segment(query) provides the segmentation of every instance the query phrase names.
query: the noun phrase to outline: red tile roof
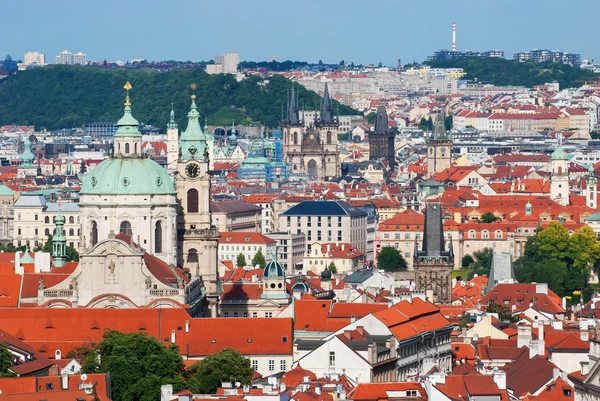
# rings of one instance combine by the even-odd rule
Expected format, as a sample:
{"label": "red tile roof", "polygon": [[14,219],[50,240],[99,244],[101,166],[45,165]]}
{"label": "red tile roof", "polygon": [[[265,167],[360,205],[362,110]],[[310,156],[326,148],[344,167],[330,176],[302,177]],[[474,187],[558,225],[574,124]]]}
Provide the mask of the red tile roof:
{"label": "red tile roof", "polygon": [[239,244],[271,244],[276,243],[276,241],[260,233],[256,232],[219,232],[220,236],[219,241],[220,244],[228,244],[232,243]]}
{"label": "red tile roof", "polygon": [[370,401],[389,400],[388,392],[407,391],[411,390],[416,391],[423,400],[427,400],[427,394],[421,385],[417,382],[384,382],[382,383],[359,383],[353,391],[348,396],[348,398],[354,401]]}

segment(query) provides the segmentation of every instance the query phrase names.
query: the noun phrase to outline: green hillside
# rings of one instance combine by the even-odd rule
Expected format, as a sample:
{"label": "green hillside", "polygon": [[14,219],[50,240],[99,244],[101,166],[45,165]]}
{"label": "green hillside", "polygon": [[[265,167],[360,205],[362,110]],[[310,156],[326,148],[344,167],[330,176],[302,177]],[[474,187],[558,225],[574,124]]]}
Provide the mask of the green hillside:
{"label": "green hillside", "polygon": [[558,81],[561,88],[582,86],[583,81],[594,81],[598,79],[598,74],[563,64],[548,62],[544,63],[522,62],[497,58],[465,58],[467,59],[436,61],[429,61],[424,63],[437,68],[463,68],[467,74],[463,79],[483,81],[502,86],[509,85],[531,87],[549,82]]}
{"label": "green hillside", "polygon": [[[86,68],[63,66],[49,66],[19,73],[0,81],[0,125],[14,124],[33,125],[38,129],[45,128],[50,129],[80,127],[89,122],[100,121],[117,121],[122,115],[124,96],[123,84],[129,80],[133,87],[131,91],[132,109],[135,117],[142,123],[165,128],[173,100],[178,124],[185,127],[186,116],[190,103],[190,83],[196,83],[197,106],[203,118],[208,117],[210,125],[229,125],[233,117],[237,123],[261,123],[275,128],[281,119],[282,107],[286,102],[288,90],[292,82],[278,75],[264,79],[252,76],[238,83],[232,75],[209,75],[199,69],[176,69],[166,72],[143,70]],[[308,109],[320,103],[320,96],[296,84],[301,106],[305,103]],[[358,114],[355,110],[339,104],[339,114]]]}

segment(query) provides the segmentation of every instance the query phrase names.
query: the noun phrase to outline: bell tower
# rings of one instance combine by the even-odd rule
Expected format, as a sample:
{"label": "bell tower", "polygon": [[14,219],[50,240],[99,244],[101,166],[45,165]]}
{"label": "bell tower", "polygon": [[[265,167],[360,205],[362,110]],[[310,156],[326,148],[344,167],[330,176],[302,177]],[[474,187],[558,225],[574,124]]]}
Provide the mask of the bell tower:
{"label": "bell tower", "polygon": [[437,172],[439,172],[451,167],[451,158],[452,140],[448,137],[446,133],[444,115],[441,113],[437,113],[432,115],[433,125],[433,132],[430,138],[426,141],[427,151],[427,177],[429,178]]}
{"label": "bell tower", "polygon": [[564,150],[562,146],[562,137],[559,133],[559,146],[554,151],[551,156],[550,167],[550,198],[563,206],[569,204],[569,186],[568,163],[568,155]]}
{"label": "bell tower", "polygon": [[179,135],[178,125],[175,121],[175,115],[172,103],[172,108],[170,114],[170,120],[167,126],[167,170],[175,170],[177,167],[179,149],[178,145]]}
{"label": "bell tower", "polygon": [[597,180],[595,177],[595,173],[593,165],[594,164],[590,164],[588,172],[589,174],[587,181],[587,203],[588,207],[596,209],[597,207]]}
{"label": "bell tower", "polygon": [[212,138],[209,134],[203,132],[199,120],[200,115],[195,102],[196,98],[194,93],[196,85],[192,84],[191,106],[188,115],[188,124],[179,141],[176,177],[176,186],[180,209],[178,216],[178,264],[185,269],[189,269],[192,279],[199,279],[203,281],[210,307],[210,316],[217,317],[218,287],[218,260],[217,256],[219,235],[217,229],[213,228],[210,210],[210,157]]}

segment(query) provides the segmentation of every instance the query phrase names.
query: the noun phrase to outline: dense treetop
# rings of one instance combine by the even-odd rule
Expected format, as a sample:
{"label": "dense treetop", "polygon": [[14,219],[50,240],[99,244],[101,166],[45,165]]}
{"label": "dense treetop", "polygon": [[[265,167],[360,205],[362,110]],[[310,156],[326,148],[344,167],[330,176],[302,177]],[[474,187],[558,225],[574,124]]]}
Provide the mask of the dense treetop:
{"label": "dense treetop", "polygon": [[533,86],[555,81],[559,82],[561,88],[582,86],[585,81],[594,81],[598,79],[598,74],[560,63],[547,62],[543,63],[522,62],[500,58],[467,58],[458,60],[428,61],[425,63],[436,68],[463,68],[466,73],[464,79],[471,80],[477,80],[503,86],[507,85],[533,87]]}
{"label": "dense treetop", "polygon": [[[190,104],[190,83],[196,83],[197,105],[203,119],[208,116],[209,125],[231,125],[232,119],[241,124],[260,123],[275,128],[281,120],[282,108],[286,104],[287,92],[291,87],[291,82],[282,76],[272,76],[265,79],[252,76],[238,83],[233,75],[210,75],[201,69],[174,69],[164,72],[152,70],[114,69],[54,65],[47,67],[24,71],[0,81],[0,125],[16,124],[21,125],[33,125],[38,129],[51,129],[80,127],[87,123],[97,121],[117,121],[122,115],[124,96],[123,84],[129,80],[133,87],[131,92],[133,115],[142,123],[164,128],[169,120],[171,101],[174,102],[177,123],[184,129]],[[305,104],[308,109],[320,104],[320,96],[296,84],[300,107]],[[339,114],[357,114],[355,110],[339,104]]]}

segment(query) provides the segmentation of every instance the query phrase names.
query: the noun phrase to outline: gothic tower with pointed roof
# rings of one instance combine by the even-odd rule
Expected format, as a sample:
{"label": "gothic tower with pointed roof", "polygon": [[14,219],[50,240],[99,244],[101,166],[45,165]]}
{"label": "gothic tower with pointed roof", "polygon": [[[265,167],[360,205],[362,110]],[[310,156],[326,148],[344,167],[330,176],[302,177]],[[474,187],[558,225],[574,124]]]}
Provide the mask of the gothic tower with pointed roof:
{"label": "gothic tower with pointed roof", "polygon": [[[192,93],[190,110],[188,114],[188,123],[179,140],[179,146],[176,177],[176,187],[180,208],[177,225],[178,239],[178,265],[185,269],[189,269],[192,279],[202,280],[206,291],[211,316],[217,317],[218,287],[218,280],[217,269],[218,231],[213,225],[210,210],[210,180],[213,136],[209,134],[206,125],[204,130],[200,127],[199,114],[195,101],[196,96]],[[195,90],[194,84],[191,90]]]}
{"label": "gothic tower with pointed roof", "polygon": [[388,161],[390,170],[394,170],[395,160],[395,151],[394,147],[395,135],[393,131],[389,128],[387,112],[385,106],[380,105],[377,110],[374,131],[369,132],[369,155],[370,160],[381,161]]}
{"label": "gothic tower with pointed roof", "polygon": [[432,114],[433,128],[432,135],[426,140],[427,152],[427,177],[429,178],[436,173],[451,167],[451,156],[452,142],[451,138],[447,135],[445,127],[445,121],[443,113]]}
{"label": "gothic tower with pointed roof", "polygon": [[339,128],[339,121],[334,115],[332,101],[330,97],[327,85],[325,86],[319,114],[315,121],[308,124],[299,117],[297,93],[293,87],[288,98],[287,111],[281,124],[283,132],[283,160],[290,165],[291,175],[304,177],[310,180],[320,181],[339,176],[339,153],[337,135]]}
{"label": "gothic tower with pointed roof", "polygon": [[416,291],[422,291],[431,302],[438,304],[451,304],[452,283],[451,274],[454,264],[454,254],[451,239],[446,249],[443,229],[441,204],[438,202],[429,202],[426,206],[424,232],[422,246],[419,250],[416,242],[413,265],[415,272],[415,279]]}

